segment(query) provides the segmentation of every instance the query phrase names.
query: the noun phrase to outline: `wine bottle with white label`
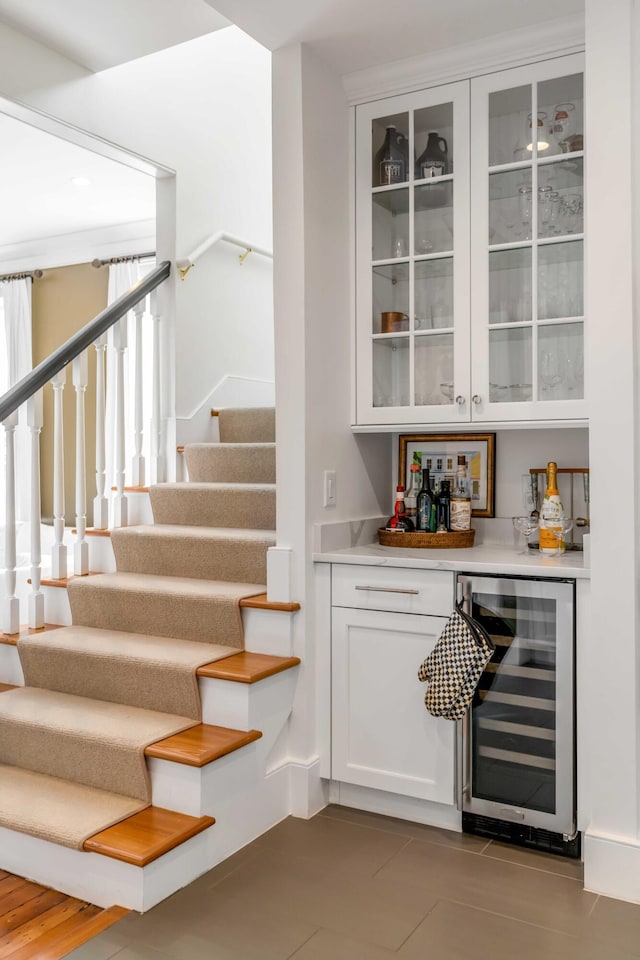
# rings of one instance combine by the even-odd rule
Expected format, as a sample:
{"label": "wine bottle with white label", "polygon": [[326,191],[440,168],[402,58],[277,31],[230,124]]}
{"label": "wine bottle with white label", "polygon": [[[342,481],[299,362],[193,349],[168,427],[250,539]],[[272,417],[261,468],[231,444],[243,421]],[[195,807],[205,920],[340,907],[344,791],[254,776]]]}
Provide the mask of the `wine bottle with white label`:
{"label": "wine bottle with white label", "polygon": [[540,510],[539,527],[539,545],[541,554],[556,555],[560,552],[564,552],[565,546],[562,536],[562,522],[565,518],[564,510],[557,486],[557,464],[552,461],[547,464],[547,486],[543,502]]}

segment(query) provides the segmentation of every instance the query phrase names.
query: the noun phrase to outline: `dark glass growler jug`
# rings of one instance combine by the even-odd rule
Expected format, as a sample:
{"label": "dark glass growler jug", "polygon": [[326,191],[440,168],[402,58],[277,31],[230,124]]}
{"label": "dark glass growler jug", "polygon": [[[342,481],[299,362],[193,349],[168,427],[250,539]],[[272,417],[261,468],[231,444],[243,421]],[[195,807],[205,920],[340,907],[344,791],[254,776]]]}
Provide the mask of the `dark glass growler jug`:
{"label": "dark glass growler jug", "polygon": [[382,146],[375,156],[375,171],[377,179],[376,185],[380,186],[403,182],[406,180],[406,155],[400,144],[406,139],[402,136],[399,137],[395,126],[389,125],[386,129],[385,139]]}
{"label": "dark glass growler jug", "polygon": [[448,174],[450,170],[447,141],[436,132],[429,132],[425,149],[417,161],[415,174],[417,179],[433,178]]}

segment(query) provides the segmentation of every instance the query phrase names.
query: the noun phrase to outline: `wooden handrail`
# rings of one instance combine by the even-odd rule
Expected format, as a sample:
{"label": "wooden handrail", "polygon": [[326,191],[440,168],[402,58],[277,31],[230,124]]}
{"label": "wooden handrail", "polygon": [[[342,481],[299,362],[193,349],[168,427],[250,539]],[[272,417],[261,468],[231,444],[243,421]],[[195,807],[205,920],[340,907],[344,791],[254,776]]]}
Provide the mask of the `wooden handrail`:
{"label": "wooden handrail", "polygon": [[171,269],[170,261],[164,261],[128,291],[111,304],[69,339],[0,398],[0,424],[4,421],[26,401],[92,344],[140,301],[169,277]]}

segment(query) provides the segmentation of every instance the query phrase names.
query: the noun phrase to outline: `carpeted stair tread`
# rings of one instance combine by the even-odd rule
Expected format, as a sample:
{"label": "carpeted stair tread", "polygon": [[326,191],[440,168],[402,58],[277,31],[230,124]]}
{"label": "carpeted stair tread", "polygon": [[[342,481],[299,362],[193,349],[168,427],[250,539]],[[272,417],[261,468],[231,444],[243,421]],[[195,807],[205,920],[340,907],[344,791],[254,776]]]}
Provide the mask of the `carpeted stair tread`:
{"label": "carpeted stair tread", "polygon": [[101,830],[142,810],[147,804],[132,797],[112,793],[67,780],[0,763],[0,826],[73,848],[81,849],[85,840]]}
{"label": "carpeted stair tread", "polygon": [[237,653],[237,648],[178,639],[82,626],[71,626],[23,637],[18,646],[26,682],[30,686],[168,713],[177,714],[197,720],[201,720],[201,706],[195,670],[200,666]]}
{"label": "carpeted stair tread", "polygon": [[252,408],[223,408],[218,411],[219,436],[220,442],[252,443],[263,442],[275,442],[275,409],[270,407]]}
{"label": "carpeted stair tread", "polygon": [[201,482],[252,483],[267,484],[275,482],[275,443],[200,443],[186,445],[184,453],[190,481]]}
{"label": "carpeted stair tread", "polygon": [[199,668],[197,672],[199,676],[251,684],[299,665],[301,661],[296,657],[282,657],[265,654],[260,654],[245,651],[219,662],[205,665]]}
{"label": "carpeted stair tread", "polygon": [[83,845],[83,850],[97,853],[141,867],[146,865],[215,824],[215,818],[208,816],[195,817],[158,807],[150,806],[140,812],[88,838]]}
{"label": "carpeted stair tread", "polygon": [[0,762],[79,783],[146,802],[150,802],[150,784],[144,757],[144,747],[194,725],[194,719],[31,687],[19,687],[0,696]]}
{"label": "carpeted stair tread", "polygon": [[182,482],[158,484],[150,487],[150,498],[155,523],[218,527],[248,528],[274,530],[276,523],[276,503],[275,484]]}
{"label": "carpeted stair tread", "polygon": [[105,629],[156,635],[243,648],[242,620],[238,601],[242,598],[264,593],[265,584],[237,583],[229,581],[213,581],[136,573],[123,573],[117,572],[91,577],[77,578],[70,582],[68,591],[74,625],[93,626]]}
{"label": "carpeted stair tread", "polygon": [[235,751],[261,738],[263,734],[257,730],[244,731],[215,725],[200,724],[187,730],[149,745],[145,750],[146,756],[197,767],[201,767]]}
{"label": "carpeted stair tread", "polygon": [[111,533],[118,572],[153,574],[172,577],[188,576],[193,579],[257,583],[266,582],[266,552],[275,542],[275,532],[261,530],[154,524],[115,529]]}

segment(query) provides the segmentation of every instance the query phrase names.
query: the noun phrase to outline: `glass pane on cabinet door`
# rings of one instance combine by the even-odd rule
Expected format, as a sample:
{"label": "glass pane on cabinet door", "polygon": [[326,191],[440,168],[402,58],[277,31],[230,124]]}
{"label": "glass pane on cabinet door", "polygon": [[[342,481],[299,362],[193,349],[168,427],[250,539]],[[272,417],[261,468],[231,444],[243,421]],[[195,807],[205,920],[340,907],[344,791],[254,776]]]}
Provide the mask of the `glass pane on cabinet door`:
{"label": "glass pane on cabinet door", "polygon": [[514,323],[532,321],[532,251],[530,247],[520,247],[510,250],[493,251],[489,255],[489,324]]}
{"label": "glass pane on cabinet door", "polygon": [[408,188],[397,190],[372,194],[372,230],[373,234],[372,259],[375,261],[407,257],[409,253],[409,197]]}
{"label": "glass pane on cabinet door", "polygon": [[490,402],[523,402],[532,400],[532,331],[530,326],[525,328],[493,329],[489,332],[490,366]]}
{"label": "glass pane on cabinet door", "polygon": [[529,147],[532,141],[531,134],[532,88],[529,84],[519,87],[491,93],[489,97],[489,156],[488,161],[490,166],[529,160],[532,156],[532,151]]}
{"label": "glass pane on cabinet door", "polygon": [[407,112],[372,120],[372,187],[387,186],[408,181],[410,165],[409,154],[409,117]]}
{"label": "glass pane on cabinet door", "polygon": [[548,156],[584,150],[583,95],[583,74],[575,74],[545,81],[538,84],[538,109],[546,114],[547,120],[546,126],[548,147],[541,156]]}
{"label": "glass pane on cabinet door", "polygon": [[415,187],[415,254],[419,256],[432,253],[447,252],[453,250],[453,183],[450,179]]}
{"label": "glass pane on cabinet door", "polygon": [[538,174],[538,236],[543,238],[583,233],[583,159],[579,157],[569,160],[563,160],[539,166]]}
{"label": "glass pane on cabinet door", "polygon": [[395,337],[373,341],[373,407],[396,407],[409,405],[409,337]]}
{"label": "glass pane on cabinet door", "polygon": [[554,599],[501,595],[473,592],[471,615],[490,633],[496,649],[482,676],[474,698],[471,717],[472,769],[472,793],[474,797],[554,814],[556,807],[556,603]]}
{"label": "glass pane on cabinet door", "polygon": [[583,272],[583,240],[540,245],[538,249],[538,319],[546,319],[582,316],[584,311],[583,294],[584,289]]}
{"label": "glass pane on cabinet door", "polygon": [[531,239],[532,231],[532,181],[531,166],[523,168],[489,175],[489,232],[488,241],[490,245],[508,243]]}
{"label": "glass pane on cabinet door", "polygon": [[538,394],[540,401],[553,400],[584,399],[584,359],[583,326],[581,322],[538,326],[538,379],[539,385]]}
{"label": "glass pane on cabinet door", "polygon": [[372,330],[373,334],[397,332],[408,330],[409,294],[409,263],[403,263],[375,267],[372,271]]}
{"label": "glass pane on cabinet door", "polygon": [[453,327],[453,258],[445,258],[415,262],[415,330],[447,328]]}
{"label": "glass pane on cabinet door", "polygon": [[454,403],[453,361],[453,334],[439,335],[431,335],[415,336],[415,396],[414,401],[417,406],[430,405],[445,405]]}
{"label": "glass pane on cabinet door", "polygon": [[416,160],[415,169],[415,180],[428,179],[453,173],[453,103],[445,103],[414,111],[414,140]]}

